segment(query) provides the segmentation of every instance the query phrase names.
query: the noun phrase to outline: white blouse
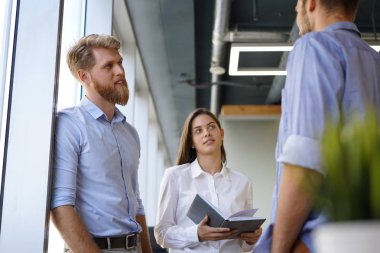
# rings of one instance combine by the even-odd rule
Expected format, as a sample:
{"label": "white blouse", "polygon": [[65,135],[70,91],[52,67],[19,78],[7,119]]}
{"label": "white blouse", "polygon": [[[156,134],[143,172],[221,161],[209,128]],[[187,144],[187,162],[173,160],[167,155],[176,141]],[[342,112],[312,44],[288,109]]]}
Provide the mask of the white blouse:
{"label": "white blouse", "polygon": [[230,169],[223,166],[221,172],[212,175],[202,170],[197,160],[193,161],[195,162],[172,167],[166,170],[162,180],[159,196],[158,209],[155,228],[155,236],[158,244],[165,248],[169,248],[169,252],[173,253],[208,252],[235,253],[251,251],[253,247],[238,239],[232,239],[217,241],[209,241],[199,242],[197,232],[197,226],[191,219],[187,217],[187,212],[194,198],[197,193],[208,200],[222,212],[227,217],[239,211],[252,208],[252,186],[248,178],[239,172]]}

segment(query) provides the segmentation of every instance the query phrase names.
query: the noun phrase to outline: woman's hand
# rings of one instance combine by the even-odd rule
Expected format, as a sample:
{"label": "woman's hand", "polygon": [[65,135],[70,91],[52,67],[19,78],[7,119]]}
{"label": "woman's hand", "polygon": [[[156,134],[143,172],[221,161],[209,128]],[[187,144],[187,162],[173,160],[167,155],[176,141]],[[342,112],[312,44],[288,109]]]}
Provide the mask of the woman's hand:
{"label": "woman's hand", "polygon": [[243,240],[248,244],[250,245],[255,244],[261,235],[262,233],[262,229],[260,226],[260,228],[253,232],[247,233],[242,233],[237,237],[242,240]]}
{"label": "woman's hand", "polygon": [[200,222],[198,225],[198,238],[200,242],[205,241],[214,241],[227,239],[232,235],[236,233],[236,231],[229,228],[225,228],[219,227],[218,228],[207,226],[208,216],[205,216]]}

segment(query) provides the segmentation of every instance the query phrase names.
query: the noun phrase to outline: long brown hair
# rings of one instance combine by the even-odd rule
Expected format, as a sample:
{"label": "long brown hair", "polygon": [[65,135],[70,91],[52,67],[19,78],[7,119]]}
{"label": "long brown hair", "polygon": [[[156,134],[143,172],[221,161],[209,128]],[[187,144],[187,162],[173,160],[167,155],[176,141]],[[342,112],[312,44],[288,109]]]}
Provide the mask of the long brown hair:
{"label": "long brown hair", "polygon": [[[189,114],[184,124],[180,140],[180,145],[178,154],[176,164],[179,165],[192,162],[196,159],[197,155],[196,156],[196,151],[192,146],[192,133],[191,129],[193,120],[198,116],[204,114],[210,116],[216,123],[221,130],[221,125],[219,121],[216,116],[205,108],[197,108]],[[221,150],[221,155],[222,163],[226,163],[226,154],[223,143],[222,141]]]}

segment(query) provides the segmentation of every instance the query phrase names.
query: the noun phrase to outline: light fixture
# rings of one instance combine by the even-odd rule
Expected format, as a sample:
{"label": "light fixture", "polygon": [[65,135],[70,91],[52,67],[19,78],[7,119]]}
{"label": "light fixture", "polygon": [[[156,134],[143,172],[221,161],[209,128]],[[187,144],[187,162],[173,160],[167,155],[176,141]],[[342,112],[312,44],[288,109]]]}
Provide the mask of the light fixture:
{"label": "light fixture", "polygon": [[[277,68],[239,68],[239,58],[241,52],[281,52],[290,51],[293,49],[293,45],[287,44],[269,43],[265,44],[241,43],[232,43],[230,52],[229,73],[230,76],[264,76],[283,75],[287,74],[285,69]],[[374,49],[380,53],[380,45],[369,45]]]}
{"label": "light fixture", "polygon": [[284,69],[276,68],[239,68],[238,63],[239,65],[239,58],[241,52],[275,52],[292,51],[293,46],[289,44],[280,44],[276,43],[264,44],[259,44],[237,43],[232,43],[231,47],[230,56],[229,71],[229,75],[234,76],[262,76],[267,75],[265,76],[276,75],[286,75],[286,71]]}
{"label": "light fixture", "polygon": [[372,48],[378,52],[380,52],[380,45],[370,45]]}

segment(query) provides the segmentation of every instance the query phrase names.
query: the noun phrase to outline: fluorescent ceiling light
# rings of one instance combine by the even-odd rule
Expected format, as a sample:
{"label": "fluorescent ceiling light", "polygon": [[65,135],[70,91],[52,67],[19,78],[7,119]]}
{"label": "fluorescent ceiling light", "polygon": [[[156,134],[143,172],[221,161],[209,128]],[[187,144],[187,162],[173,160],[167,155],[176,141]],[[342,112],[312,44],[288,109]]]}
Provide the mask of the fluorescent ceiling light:
{"label": "fluorescent ceiling light", "polygon": [[289,44],[245,44],[241,43],[241,44],[234,43],[233,45],[232,43],[232,49],[237,50],[240,52],[244,51],[247,52],[267,52],[286,51],[291,51],[293,48],[293,46]]}
{"label": "fluorescent ceiling light", "polygon": [[[239,68],[238,64],[239,60],[240,52],[281,52],[290,51],[293,49],[293,45],[287,44],[272,44],[274,43],[266,44],[260,44],[238,43],[232,43],[231,48],[230,54],[229,73],[230,76],[265,76],[282,75],[286,75],[286,70],[278,68]],[[374,49],[380,53],[380,45],[369,45]]]}
{"label": "fluorescent ceiling light", "polygon": [[240,68],[238,67],[240,52],[275,52],[292,51],[293,46],[289,44],[273,44],[275,43],[267,44],[259,44],[237,43],[233,43],[231,46],[230,56],[229,71],[229,75],[234,76],[261,76],[282,75],[286,75],[286,71],[284,69],[274,68]]}
{"label": "fluorescent ceiling light", "polygon": [[246,68],[244,69],[240,68],[239,70],[231,71],[231,67],[229,70],[229,75],[234,76],[266,76],[281,75],[285,75],[287,74],[286,70],[282,70],[278,68]]}

